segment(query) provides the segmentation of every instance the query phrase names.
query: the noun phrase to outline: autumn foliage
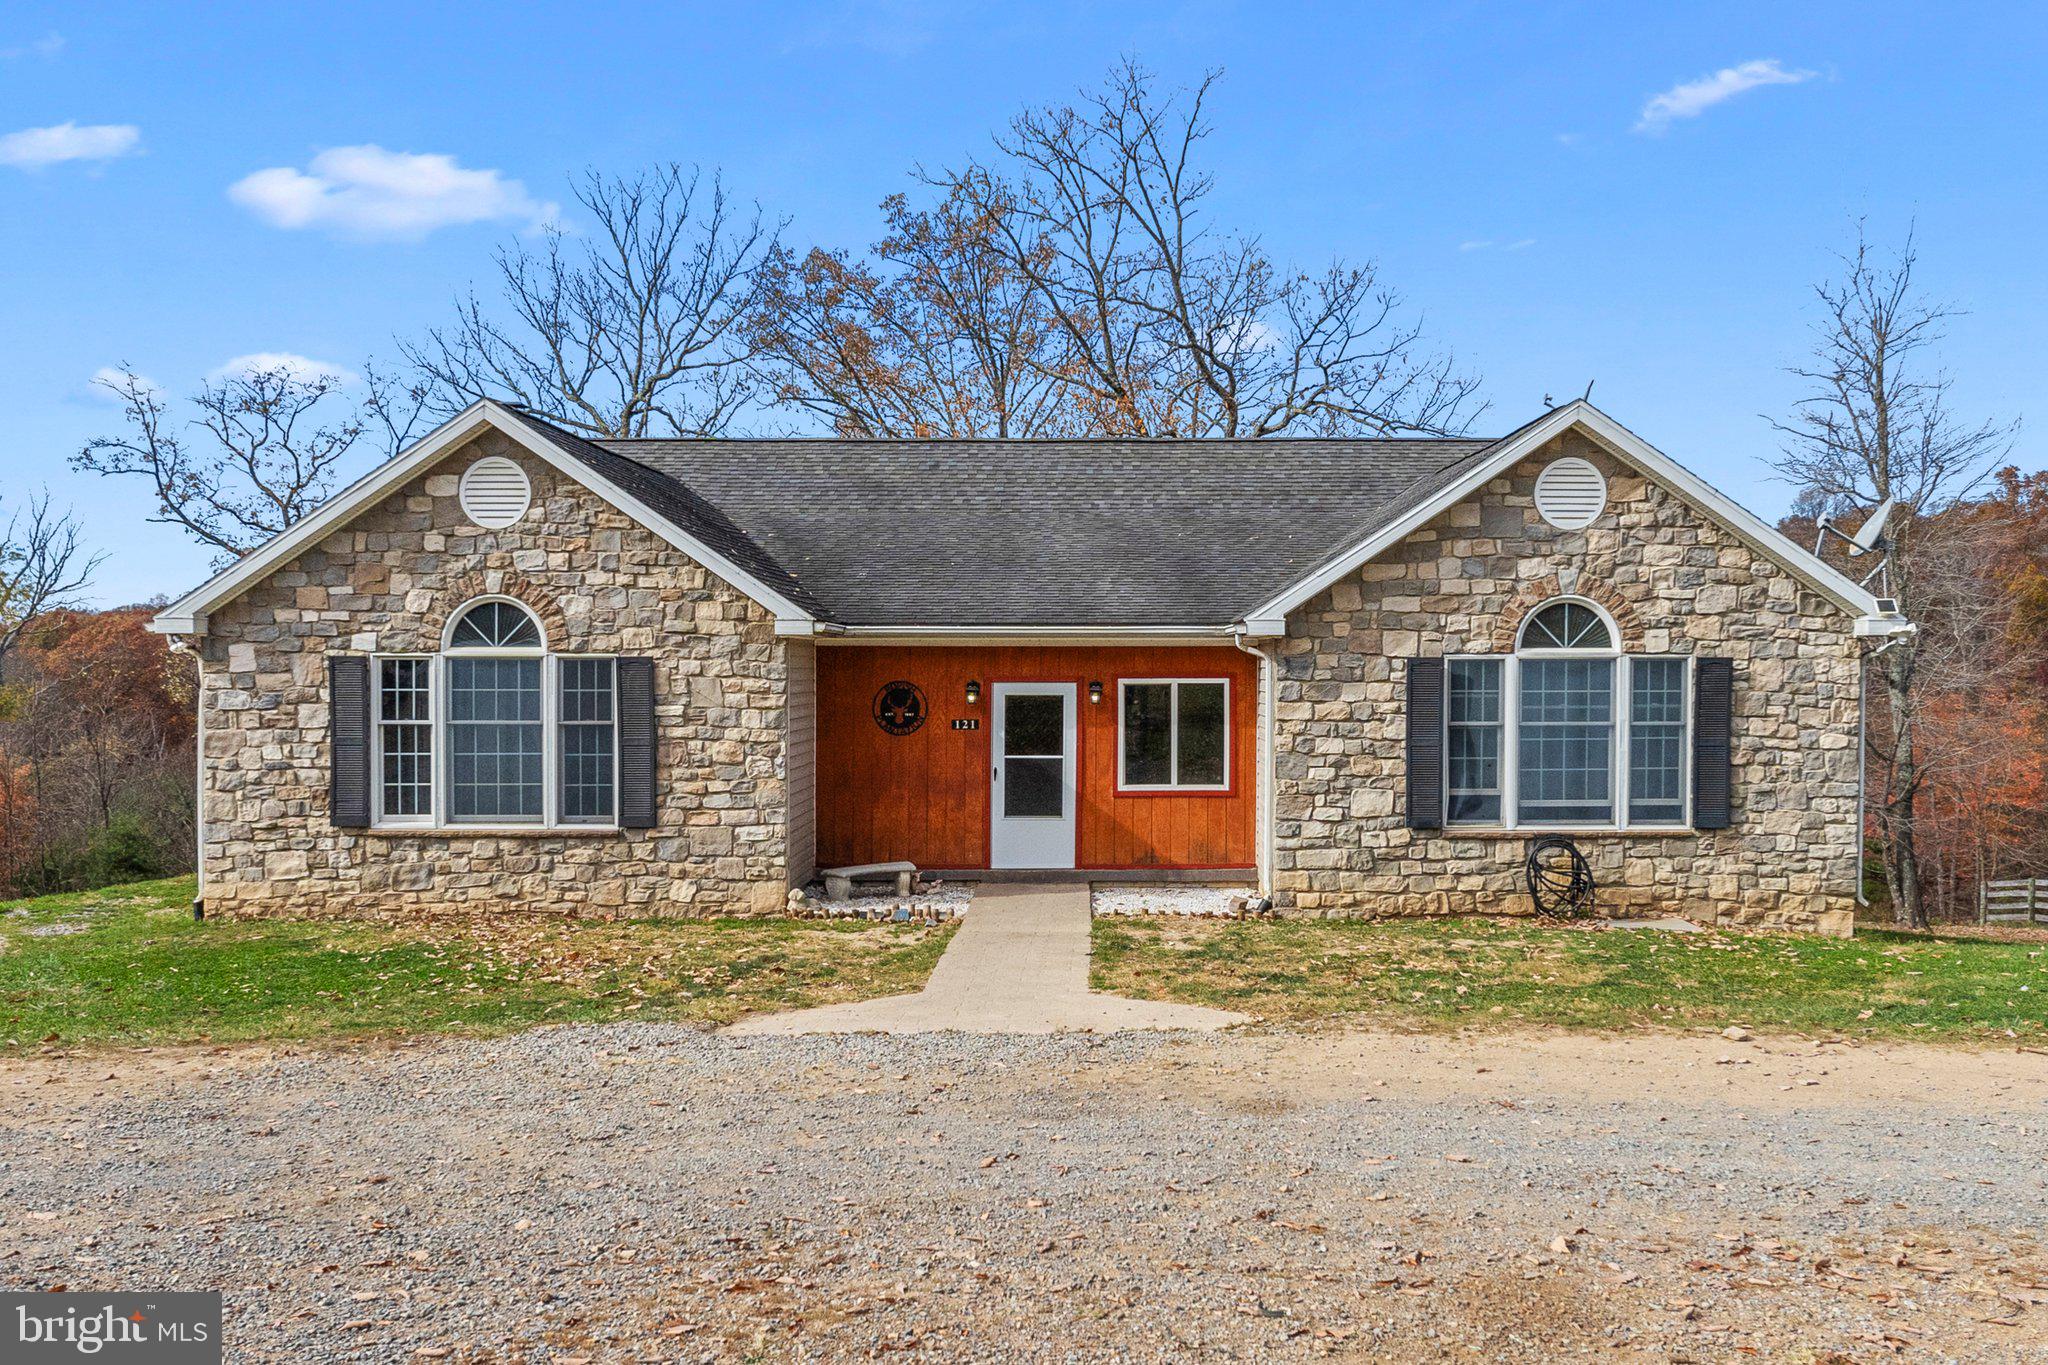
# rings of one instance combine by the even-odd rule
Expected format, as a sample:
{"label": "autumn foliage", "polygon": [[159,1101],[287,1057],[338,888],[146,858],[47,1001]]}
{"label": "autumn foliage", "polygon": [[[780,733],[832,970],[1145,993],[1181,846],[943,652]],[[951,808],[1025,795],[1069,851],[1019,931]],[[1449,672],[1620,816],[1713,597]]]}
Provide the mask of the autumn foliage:
{"label": "autumn foliage", "polygon": [[2048,876],[2048,470],[2025,476],[2010,468],[1998,472],[1991,493],[1949,511],[1938,530],[1955,543],[1975,547],[1968,570],[1991,602],[1981,636],[1959,651],[1957,665],[1928,680],[1932,691],[1923,716],[1924,753],[1934,756],[1922,794],[1922,830],[1927,848],[1929,897],[1946,919],[1973,915],[1978,882],[1991,877]]}
{"label": "autumn foliage", "polygon": [[15,645],[0,694],[0,893],[24,894],[73,889],[189,868],[194,825],[192,668],[189,660],[168,651],[162,638],[146,631],[147,607],[103,611],[56,611],[39,618]]}
{"label": "autumn foliage", "polygon": [[[1923,581],[1932,584],[1919,617],[1921,652],[1916,683],[1923,697],[1916,721],[1916,839],[1922,850],[1921,886],[1934,919],[1974,919],[1979,884],[1990,879],[2048,875],[2048,471],[2025,474],[2008,467],[1995,473],[1984,496],[1968,499],[1919,524],[1917,553]],[[1868,789],[1875,796],[1897,780],[1874,743]],[[1886,716],[1885,692],[1872,681],[1867,700],[1872,731],[1881,732]],[[1812,544],[1812,522],[1791,520],[1785,527],[1795,538]],[[1874,841],[1883,835],[1874,813],[1867,834]]]}

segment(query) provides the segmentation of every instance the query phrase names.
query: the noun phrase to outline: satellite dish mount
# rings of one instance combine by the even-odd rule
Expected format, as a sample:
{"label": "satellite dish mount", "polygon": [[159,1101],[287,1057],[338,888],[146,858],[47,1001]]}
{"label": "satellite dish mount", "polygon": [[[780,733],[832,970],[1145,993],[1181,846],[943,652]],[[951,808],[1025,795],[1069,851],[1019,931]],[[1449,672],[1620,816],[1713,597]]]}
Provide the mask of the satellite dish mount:
{"label": "satellite dish mount", "polygon": [[1843,530],[1826,514],[1818,519],[1814,553],[1819,556],[1830,537],[1844,543],[1848,557],[1855,559],[1874,554],[1880,555],[1878,564],[1860,582],[1866,589],[1874,582],[1880,582],[1879,594],[1888,597],[1890,593],[1888,568],[1891,543],[1882,533],[1895,507],[1895,499],[1885,498],[1864,520],[1853,534]]}

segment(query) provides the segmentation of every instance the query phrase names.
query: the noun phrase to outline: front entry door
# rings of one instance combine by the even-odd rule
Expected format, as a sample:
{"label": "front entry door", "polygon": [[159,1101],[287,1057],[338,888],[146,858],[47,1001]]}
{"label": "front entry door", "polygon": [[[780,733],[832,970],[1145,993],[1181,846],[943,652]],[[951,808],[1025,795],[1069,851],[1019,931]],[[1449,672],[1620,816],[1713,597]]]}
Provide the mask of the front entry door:
{"label": "front entry door", "polygon": [[995,868],[1071,868],[1075,866],[1076,828],[1076,685],[1071,683],[995,683],[993,689],[991,866]]}

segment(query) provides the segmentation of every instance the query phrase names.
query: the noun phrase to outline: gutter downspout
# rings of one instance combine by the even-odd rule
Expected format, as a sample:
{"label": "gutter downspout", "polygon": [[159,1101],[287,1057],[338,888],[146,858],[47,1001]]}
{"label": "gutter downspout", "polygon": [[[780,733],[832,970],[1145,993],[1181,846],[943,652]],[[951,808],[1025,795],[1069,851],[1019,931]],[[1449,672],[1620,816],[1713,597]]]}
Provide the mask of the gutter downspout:
{"label": "gutter downspout", "polygon": [[1274,742],[1277,710],[1277,650],[1246,644],[1244,626],[1232,628],[1232,643],[1239,650],[1260,660],[1261,703],[1255,767],[1261,777],[1258,794],[1257,868],[1259,893],[1270,901],[1273,893],[1273,881],[1276,770]]}

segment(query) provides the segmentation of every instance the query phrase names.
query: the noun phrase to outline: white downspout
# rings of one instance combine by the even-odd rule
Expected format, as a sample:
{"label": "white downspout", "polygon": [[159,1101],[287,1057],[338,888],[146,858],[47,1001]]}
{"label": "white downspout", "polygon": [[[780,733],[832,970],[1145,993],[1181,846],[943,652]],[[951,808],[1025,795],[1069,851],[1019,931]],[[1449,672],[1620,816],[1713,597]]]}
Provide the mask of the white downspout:
{"label": "white downspout", "polygon": [[1260,778],[1257,796],[1257,872],[1260,895],[1270,899],[1273,893],[1276,770],[1274,741],[1276,727],[1277,651],[1246,644],[1244,628],[1233,627],[1232,640],[1235,648],[1260,660],[1261,702],[1255,766]]}

